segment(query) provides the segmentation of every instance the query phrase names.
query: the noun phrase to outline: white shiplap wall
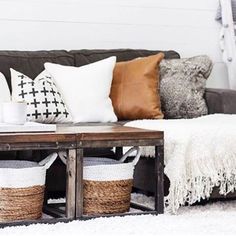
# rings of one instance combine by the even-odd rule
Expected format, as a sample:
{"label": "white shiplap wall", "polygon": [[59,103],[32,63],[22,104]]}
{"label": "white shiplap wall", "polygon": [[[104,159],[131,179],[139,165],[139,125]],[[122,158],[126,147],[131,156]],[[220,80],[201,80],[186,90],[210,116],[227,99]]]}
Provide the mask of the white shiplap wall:
{"label": "white shiplap wall", "polygon": [[162,49],[164,50],[173,49],[179,52],[182,57],[187,57],[202,54],[208,54],[213,60],[215,64],[212,75],[208,82],[208,87],[216,87],[227,88],[227,76],[226,69],[222,61],[219,46],[219,25],[214,19],[218,2],[217,0],[85,0],[0,0],[0,49],[30,50],[51,49],[70,49],[93,48],[133,48]]}

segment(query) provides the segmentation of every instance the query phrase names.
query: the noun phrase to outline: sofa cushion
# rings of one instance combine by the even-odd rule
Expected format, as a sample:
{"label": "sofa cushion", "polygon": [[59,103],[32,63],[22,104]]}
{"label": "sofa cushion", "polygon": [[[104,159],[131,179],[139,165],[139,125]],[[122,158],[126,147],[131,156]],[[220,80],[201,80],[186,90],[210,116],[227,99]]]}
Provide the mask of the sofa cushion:
{"label": "sofa cushion", "polygon": [[191,118],[198,117],[202,115],[206,115],[208,112],[204,96],[206,81],[211,72],[212,68],[212,62],[209,57],[204,55],[202,56],[196,56],[191,58],[187,58],[170,60],[163,60],[160,64],[160,73],[161,77],[160,86],[160,90],[162,109],[164,113],[165,118],[172,118],[176,119],[181,118]]}
{"label": "sofa cushion", "polygon": [[11,68],[10,71],[11,71],[12,95],[12,100],[19,102],[27,102],[27,120],[32,121],[46,123],[65,123],[72,122],[72,119],[69,113],[61,94],[58,90],[53,79],[46,70],[42,72],[33,80],[27,76]]}
{"label": "sofa cushion", "polygon": [[11,98],[9,88],[7,84],[6,80],[3,74],[0,71],[0,122],[2,122],[2,103],[5,102],[9,102]]}
{"label": "sofa cushion", "polygon": [[161,111],[160,97],[157,91],[159,88],[159,62],[163,59],[164,55],[163,53],[157,53],[159,54],[146,57],[139,58],[128,61],[122,62],[117,63],[114,70],[111,90],[111,94],[110,94],[115,112],[119,120],[151,119],[156,119],[163,118],[163,115]]}
{"label": "sofa cushion", "polygon": [[16,70],[20,71],[25,74],[31,78],[35,78],[38,74],[44,70],[44,63],[46,62],[50,62],[57,63],[65,65],[74,65],[74,59],[73,55],[72,55],[67,52],[63,50],[55,50],[53,51],[0,51],[0,72],[2,72],[5,76],[7,80],[9,87],[11,87],[11,85],[10,68],[14,68]]}
{"label": "sofa cushion", "polygon": [[144,57],[157,54],[157,53],[162,52],[164,53],[166,59],[174,59],[180,58],[180,56],[177,52],[173,51],[148,50],[134,49],[109,49],[105,50],[73,50],[69,52],[75,56],[75,64],[76,66],[80,66],[88,64],[111,56],[116,56],[117,58],[117,62],[131,60],[140,57]]}
{"label": "sofa cushion", "polygon": [[109,96],[110,92],[113,74],[113,70],[115,66],[116,61],[116,57],[113,56],[84,66],[79,67],[69,66],[64,66],[56,64],[50,63],[45,63],[45,68],[53,77],[58,88],[62,95],[65,100],[66,104],[73,119],[73,123],[84,122],[113,122],[117,121],[117,117],[116,117],[113,109],[111,100]]}

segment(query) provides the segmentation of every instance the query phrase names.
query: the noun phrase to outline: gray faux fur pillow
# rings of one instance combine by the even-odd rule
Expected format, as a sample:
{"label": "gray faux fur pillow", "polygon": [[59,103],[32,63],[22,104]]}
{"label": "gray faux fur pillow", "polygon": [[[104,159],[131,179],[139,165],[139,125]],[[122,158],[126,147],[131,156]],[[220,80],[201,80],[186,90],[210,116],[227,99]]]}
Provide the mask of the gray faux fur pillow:
{"label": "gray faux fur pillow", "polygon": [[160,76],[161,80],[160,85],[160,91],[162,110],[166,118],[192,118],[197,117],[208,114],[207,106],[203,96],[204,95],[206,80],[209,76],[211,72],[212,68],[212,62],[208,56],[197,56],[192,58],[180,59],[164,59],[160,64]]}

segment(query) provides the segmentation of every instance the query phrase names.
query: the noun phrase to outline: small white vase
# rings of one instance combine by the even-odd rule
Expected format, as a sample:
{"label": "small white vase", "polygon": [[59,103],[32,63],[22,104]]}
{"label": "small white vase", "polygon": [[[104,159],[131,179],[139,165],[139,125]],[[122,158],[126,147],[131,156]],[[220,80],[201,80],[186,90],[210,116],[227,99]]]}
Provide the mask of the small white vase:
{"label": "small white vase", "polygon": [[23,102],[4,102],[2,105],[2,110],[3,122],[5,123],[21,125],[25,124],[27,116],[27,103]]}

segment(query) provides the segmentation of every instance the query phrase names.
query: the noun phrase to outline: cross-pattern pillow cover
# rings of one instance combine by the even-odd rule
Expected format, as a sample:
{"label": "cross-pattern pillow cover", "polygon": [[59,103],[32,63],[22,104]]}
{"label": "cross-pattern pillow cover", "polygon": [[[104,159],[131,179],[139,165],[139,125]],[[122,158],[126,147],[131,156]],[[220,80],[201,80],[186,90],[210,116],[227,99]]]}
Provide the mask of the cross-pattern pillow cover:
{"label": "cross-pattern pillow cover", "polygon": [[54,82],[52,77],[45,70],[42,72],[33,80],[25,75],[13,69],[10,69],[11,73],[12,93],[12,97],[13,101],[23,102],[27,102],[27,120],[45,123],[67,123],[72,121],[71,117],[59,91],[56,86]]}

